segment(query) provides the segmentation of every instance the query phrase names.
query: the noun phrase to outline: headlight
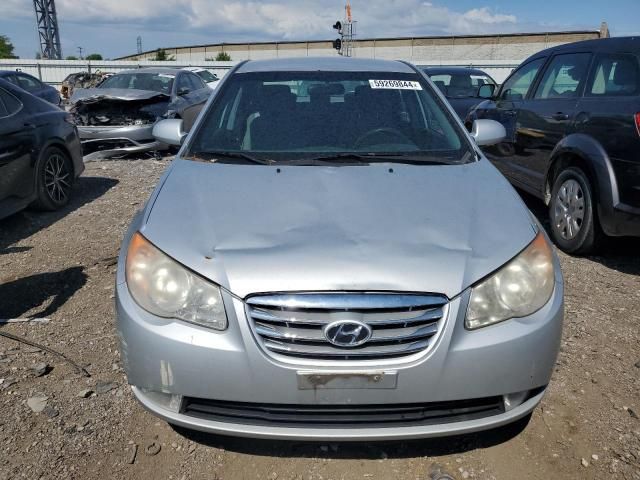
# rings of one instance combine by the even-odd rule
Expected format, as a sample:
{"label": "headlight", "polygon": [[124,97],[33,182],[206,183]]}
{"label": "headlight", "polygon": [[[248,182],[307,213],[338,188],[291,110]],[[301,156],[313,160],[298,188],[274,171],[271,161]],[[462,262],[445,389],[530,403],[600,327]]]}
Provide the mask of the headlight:
{"label": "headlight", "polygon": [[126,279],[129,291],[138,305],[147,311],[159,317],[175,318],[218,330],[224,330],[227,326],[227,319],[219,287],[202,279],[160,251],[140,234],[136,233],[132,238],[127,254],[126,265]]}
{"label": "headlight", "polygon": [[475,329],[516,317],[523,317],[534,313],[547,303],[553,291],[555,282],[552,249],[541,232],[536,237],[526,249],[499,270],[473,287],[466,316],[465,324],[468,329]]}

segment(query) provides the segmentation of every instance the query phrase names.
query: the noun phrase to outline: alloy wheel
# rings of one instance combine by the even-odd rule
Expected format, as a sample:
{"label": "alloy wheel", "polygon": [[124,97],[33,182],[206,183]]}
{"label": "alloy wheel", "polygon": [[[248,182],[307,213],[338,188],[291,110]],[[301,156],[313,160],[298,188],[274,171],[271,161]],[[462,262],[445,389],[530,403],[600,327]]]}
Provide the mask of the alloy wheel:
{"label": "alloy wheel", "polygon": [[61,154],[53,153],[48,158],[44,167],[44,184],[50,199],[57,203],[62,203],[66,201],[71,187],[70,179],[71,175],[66,159]]}
{"label": "alloy wheel", "polygon": [[556,195],[554,213],[554,217],[555,227],[563,239],[567,240],[571,240],[576,237],[581,230],[585,214],[585,202],[584,193],[578,181],[574,179],[568,179],[560,187]]}

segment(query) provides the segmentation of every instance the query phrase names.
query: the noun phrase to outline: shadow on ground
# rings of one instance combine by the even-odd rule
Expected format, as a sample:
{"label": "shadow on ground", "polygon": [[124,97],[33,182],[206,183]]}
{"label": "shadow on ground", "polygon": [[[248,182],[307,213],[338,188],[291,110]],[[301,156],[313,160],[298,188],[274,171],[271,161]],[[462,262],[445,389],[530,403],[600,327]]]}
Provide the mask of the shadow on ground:
{"label": "shadow on ground", "polygon": [[[620,272],[635,275],[640,275],[640,256],[638,253],[640,243],[640,239],[631,237],[610,237],[605,239],[601,249],[595,255],[591,255],[584,257],[592,261],[600,263],[605,266]],[[527,206],[543,225],[548,234],[550,230],[548,214],[548,210],[541,200],[523,191],[518,191]]]}
{"label": "shadow on ground", "polygon": [[432,457],[457,454],[481,448],[487,448],[507,442],[522,432],[530,420],[530,415],[509,425],[484,432],[450,437],[404,441],[382,442],[363,441],[359,442],[307,442],[295,441],[247,439],[214,435],[173,426],[174,430],[188,440],[204,445],[243,454],[276,457],[324,458],[339,459],[370,459]]}
{"label": "shadow on ground", "polygon": [[[56,272],[41,273],[0,284],[0,318],[8,319],[21,317],[29,312],[29,318],[44,318],[53,314],[77,291],[86,284],[87,278],[84,267],[76,266]],[[43,308],[34,312],[39,307]]]}
{"label": "shadow on ground", "polygon": [[0,221],[0,255],[28,251],[32,247],[26,246],[13,247],[12,245],[46,228],[82,206],[100,197],[117,184],[118,180],[109,178],[97,177],[80,177],[76,182],[69,204],[62,209],[54,212],[45,212],[28,209],[17,213]]}

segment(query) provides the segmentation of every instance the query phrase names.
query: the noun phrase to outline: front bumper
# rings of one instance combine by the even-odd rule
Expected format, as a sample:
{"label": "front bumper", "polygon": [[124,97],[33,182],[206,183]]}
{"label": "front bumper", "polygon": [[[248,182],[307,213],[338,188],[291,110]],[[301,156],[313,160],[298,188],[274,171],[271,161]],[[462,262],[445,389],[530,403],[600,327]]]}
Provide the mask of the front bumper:
{"label": "front bumper", "polygon": [[[403,439],[466,433],[504,425],[528,414],[542,398],[544,387],[549,383],[559,348],[563,315],[563,284],[558,266],[555,291],[547,305],[529,317],[511,320],[475,331],[464,329],[464,318],[469,291],[450,301],[448,317],[435,346],[425,354],[417,354],[402,358],[373,361],[283,361],[267,354],[259,347],[246,317],[244,301],[223,293],[230,327],[222,333],[176,321],[154,317],[138,307],[130,296],[126,284],[120,280],[116,288],[116,305],[123,363],[136,397],[147,409],[171,423],[194,429],[224,434],[268,438],[322,440]],[[345,405],[356,406],[416,404],[486,398],[535,391],[533,396],[523,398],[501,413],[481,418],[437,424],[376,427],[325,428],[314,426],[299,427],[257,424],[250,421],[219,421],[186,415],[180,408],[167,409],[147,392],[161,392],[180,396],[234,402],[253,402],[276,405]],[[392,389],[363,388],[301,389],[297,381],[298,372],[371,372],[381,370],[395,372],[398,384]]]}
{"label": "front bumper", "polygon": [[128,125],[126,126],[78,126],[78,130],[82,143],[85,161],[124,156],[131,154],[163,150],[167,149],[167,145],[156,140],[152,135],[153,125]]}

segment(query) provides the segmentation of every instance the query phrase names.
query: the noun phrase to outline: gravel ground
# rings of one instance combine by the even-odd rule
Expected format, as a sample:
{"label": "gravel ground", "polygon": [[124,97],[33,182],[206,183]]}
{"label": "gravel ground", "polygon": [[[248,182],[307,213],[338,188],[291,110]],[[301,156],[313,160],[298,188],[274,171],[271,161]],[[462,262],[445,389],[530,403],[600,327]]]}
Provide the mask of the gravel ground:
{"label": "gravel ground", "polygon": [[[19,335],[66,354],[91,372],[91,378],[83,377],[59,357],[0,336],[0,479],[95,479],[102,478],[135,479],[429,479],[433,468],[440,468],[457,479],[601,479],[605,478],[640,479],[640,258],[637,239],[613,241],[601,257],[579,258],[560,255],[566,282],[566,320],[560,358],[547,396],[528,422],[489,432],[448,439],[395,443],[331,444],[254,441],[204,435],[174,429],[144,411],[134,400],[121,368],[114,326],[113,289],[116,258],[121,238],[132,215],[141,207],[169,161],[137,160],[91,163],[77,185],[73,201],[64,211],[55,213],[25,211],[0,222],[0,318],[48,317],[49,322],[0,325],[0,331]],[[535,201],[528,200],[537,214],[544,215]]]}

